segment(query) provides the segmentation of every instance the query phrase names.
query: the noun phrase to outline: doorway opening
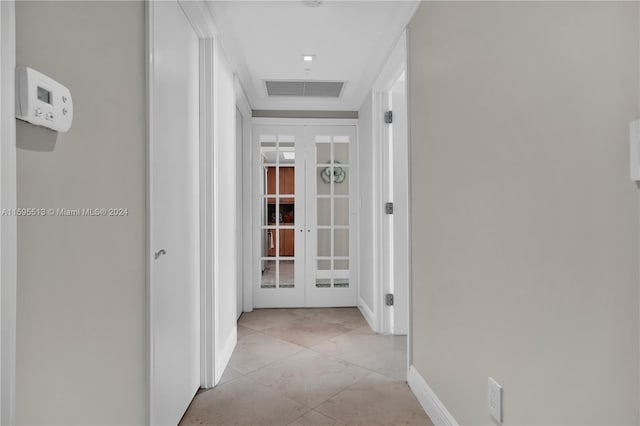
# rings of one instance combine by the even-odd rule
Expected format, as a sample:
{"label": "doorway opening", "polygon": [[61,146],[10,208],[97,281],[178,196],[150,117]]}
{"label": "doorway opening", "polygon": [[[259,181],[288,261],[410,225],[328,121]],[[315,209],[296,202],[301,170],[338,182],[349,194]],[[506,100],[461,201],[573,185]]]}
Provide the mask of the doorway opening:
{"label": "doorway opening", "polygon": [[253,170],[257,193],[253,229],[258,243],[252,267],[256,269],[254,285],[254,308],[357,306],[357,233],[357,214],[355,202],[357,194],[356,164],[357,128],[355,124],[343,125],[300,124],[255,124],[253,132],[255,157]]}

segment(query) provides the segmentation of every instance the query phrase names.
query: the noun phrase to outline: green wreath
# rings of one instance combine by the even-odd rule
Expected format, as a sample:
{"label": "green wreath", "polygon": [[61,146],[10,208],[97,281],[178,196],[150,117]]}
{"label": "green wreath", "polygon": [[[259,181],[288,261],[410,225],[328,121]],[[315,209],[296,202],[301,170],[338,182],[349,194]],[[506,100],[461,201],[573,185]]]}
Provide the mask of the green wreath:
{"label": "green wreath", "polygon": [[[341,167],[335,165],[339,162],[335,162],[334,164],[326,167],[321,171],[321,178],[324,183],[328,184],[332,181],[339,184],[343,182],[346,178],[346,174],[345,170]],[[331,172],[333,168],[333,173]]]}

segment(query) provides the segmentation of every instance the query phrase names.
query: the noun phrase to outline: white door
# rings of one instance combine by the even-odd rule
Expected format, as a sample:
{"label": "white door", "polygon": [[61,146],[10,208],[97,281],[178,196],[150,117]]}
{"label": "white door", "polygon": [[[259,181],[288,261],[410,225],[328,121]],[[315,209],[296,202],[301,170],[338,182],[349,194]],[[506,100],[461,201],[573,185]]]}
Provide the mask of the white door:
{"label": "white door", "polygon": [[150,10],[152,68],[150,72],[152,92],[149,164],[150,230],[150,329],[150,423],[166,425],[178,423],[200,385],[199,238],[199,74],[198,39],[177,1],[148,2]]}
{"label": "white door", "polygon": [[296,126],[256,126],[253,133],[254,145],[258,152],[254,157],[258,160],[254,167],[257,177],[254,181],[258,186],[255,216],[258,220],[255,230],[259,244],[256,258],[258,271],[254,291],[254,306],[258,308],[275,307],[304,307],[304,240],[305,236],[304,199],[304,159],[304,128]]}
{"label": "white door", "polygon": [[384,201],[393,204],[393,213],[383,216],[383,290],[385,294],[393,294],[394,298],[393,306],[384,306],[383,331],[397,335],[404,335],[408,334],[409,314],[408,282],[409,278],[409,213],[408,190],[409,186],[408,165],[408,135],[406,78],[404,72],[386,93],[381,98],[386,110],[392,111],[392,123],[385,124],[382,142],[382,176]]}
{"label": "white door", "polygon": [[257,175],[253,183],[257,186],[255,214],[259,221],[255,227],[258,243],[256,257],[257,278],[254,284],[254,306],[258,308],[277,307],[306,307],[356,306],[356,287],[353,275],[355,254],[353,243],[357,227],[353,226],[355,215],[355,168],[350,159],[355,158],[356,126],[275,126],[257,125],[253,131],[257,162],[254,167]]}
{"label": "white door", "polygon": [[391,126],[392,154],[393,167],[392,190],[394,206],[394,211],[391,217],[393,221],[393,231],[391,244],[393,248],[393,276],[394,288],[392,292],[394,296],[392,333],[396,335],[404,335],[408,334],[409,316],[409,272],[410,268],[409,259],[409,190],[408,123],[407,116],[408,112],[406,76],[404,72],[391,89],[390,95],[393,118]]}
{"label": "white door", "polygon": [[305,140],[307,145],[306,166],[306,246],[306,281],[305,306],[316,307],[356,306],[356,288],[353,274],[355,257],[353,248],[356,237],[357,228],[354,224],[356,218],[356,180],[355,163],[356,131],[355,126],[311,126],[306,128]]}

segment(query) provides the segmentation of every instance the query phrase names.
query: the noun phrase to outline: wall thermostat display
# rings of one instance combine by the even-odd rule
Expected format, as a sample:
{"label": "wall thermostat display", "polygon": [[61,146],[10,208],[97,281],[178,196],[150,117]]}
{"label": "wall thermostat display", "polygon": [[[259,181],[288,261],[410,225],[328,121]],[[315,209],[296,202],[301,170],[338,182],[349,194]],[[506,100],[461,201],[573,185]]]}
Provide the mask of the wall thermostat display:
{"label": "wall thermostat display", "polygon": [[66,87],[47,76],[29,67],[16,67],[16,118],[37,125],[46,127],[59,132],[65,132],[70,129],[73,117],[73,104],[70,91]]}

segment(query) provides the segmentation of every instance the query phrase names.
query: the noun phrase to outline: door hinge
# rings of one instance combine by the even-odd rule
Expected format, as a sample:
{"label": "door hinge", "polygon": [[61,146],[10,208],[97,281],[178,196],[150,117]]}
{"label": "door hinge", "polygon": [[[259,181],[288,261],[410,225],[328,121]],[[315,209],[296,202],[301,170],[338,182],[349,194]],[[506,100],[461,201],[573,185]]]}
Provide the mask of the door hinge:
{"label": "door hinge", "polygon": [[388,111],[384,113],[384,122],[387,124],[391,124],[393,120],[393,115],[392,111]]}
{"label": "door hinge", "polygon": [[394,213],[394,207],[393,202],[389,202],[385,203],[385,212],[386,214],[391,215]]}
{"label": "door hinge", "polygon": [[392,293],[388,293],[385,298],[385,302],[387,306],[393,306],[394,304],[394,296]]}

